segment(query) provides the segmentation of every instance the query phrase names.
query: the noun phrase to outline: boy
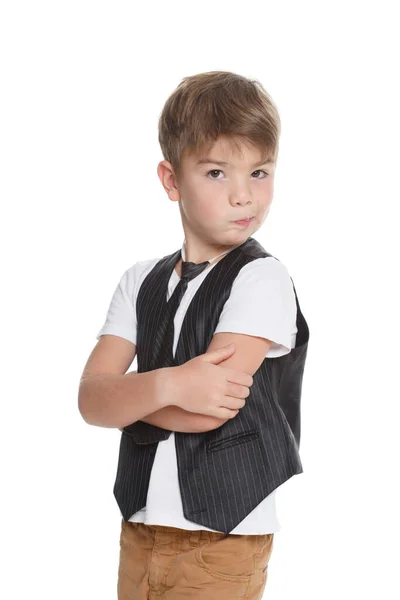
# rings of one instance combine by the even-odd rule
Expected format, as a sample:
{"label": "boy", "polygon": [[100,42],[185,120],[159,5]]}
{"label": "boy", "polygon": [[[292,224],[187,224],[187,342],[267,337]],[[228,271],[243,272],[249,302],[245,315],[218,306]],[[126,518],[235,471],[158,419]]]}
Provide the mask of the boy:
{"label": "boy", "polygon": [[[157,598],[168,600],[262,599],[275,531],[281,530],[275,512],[275,491],[294,475],[303,472],[298,452],[300,437],[300,396],[309,335],[308,327],[300,309],[295,289],[286,267],[250,236],[260,228],[271,206],[281,123],[275,106],[261,84],[233,73],[216,71],[184,78],[166,102],[159,120],[159,140],[165,160],[158,164],[158,176],[171,201],[178,202],[185,238],[181,249],[165,256],[137,262],[124,273],[113,295],[106,320],[84,370],[79,391],[79,409],[86,422],[98,426],[119,428],[122,433],[114,493],[122,515],[118,580],[118,600]],[[138,372],[126,373],[137,352]]]}

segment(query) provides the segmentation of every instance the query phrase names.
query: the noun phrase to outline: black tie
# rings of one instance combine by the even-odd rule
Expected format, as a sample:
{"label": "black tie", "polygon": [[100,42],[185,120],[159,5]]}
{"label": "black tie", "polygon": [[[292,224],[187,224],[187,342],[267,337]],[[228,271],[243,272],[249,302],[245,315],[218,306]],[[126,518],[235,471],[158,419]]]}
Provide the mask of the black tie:
{"label": "black tie", "polygon": [[182,271],[181,278],[176,287],[172,295],[166,304],[165,314],[162,320],[157,337],[161,346],[159,354],[163,357],[161,362],[162,368],[170,366],[173,366],[173,350],[174,328],[174,318],[178,307],[188,285],[188,281],[200,274],[209,264],[209,260],[199,264],[182,261]]}

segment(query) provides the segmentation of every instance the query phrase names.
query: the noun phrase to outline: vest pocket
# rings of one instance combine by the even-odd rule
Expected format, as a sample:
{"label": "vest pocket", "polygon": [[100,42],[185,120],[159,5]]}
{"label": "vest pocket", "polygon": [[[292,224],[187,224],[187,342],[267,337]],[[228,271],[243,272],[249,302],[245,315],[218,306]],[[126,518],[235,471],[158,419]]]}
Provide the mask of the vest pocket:
{"label": "vest pocket", "polygon": [[259,439],[259,434],[257,430],[253,430],[251,431],[243,432],[236,434],[230,436],[223,439],[216,440],[208,442],[206,446],[206,451],[211,452],[218,451],[222,449],[232,447],[243,443],[247,443],[255,439]]}

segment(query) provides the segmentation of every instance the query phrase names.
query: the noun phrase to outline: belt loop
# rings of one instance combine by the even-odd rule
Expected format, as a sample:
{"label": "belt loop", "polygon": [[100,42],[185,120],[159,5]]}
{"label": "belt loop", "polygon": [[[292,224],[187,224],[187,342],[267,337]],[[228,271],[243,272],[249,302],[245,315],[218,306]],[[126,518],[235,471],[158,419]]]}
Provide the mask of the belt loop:
{"label": "belt loop", "polygon": [[194,530],[190,532],[189,543],[189,545],[194,547],[198,546],[200,540],[202,535],[202,530]]}

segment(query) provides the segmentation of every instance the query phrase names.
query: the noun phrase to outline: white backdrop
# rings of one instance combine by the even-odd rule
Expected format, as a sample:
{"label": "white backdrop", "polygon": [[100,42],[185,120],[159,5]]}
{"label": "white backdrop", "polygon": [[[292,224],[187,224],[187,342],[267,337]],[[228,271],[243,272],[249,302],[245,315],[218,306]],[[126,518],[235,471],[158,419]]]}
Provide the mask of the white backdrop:
{"label": "white backdrop", "polygon": [[66,2],[8,0],[0,7],[0,109],[2,329],[1,535],[3,555],[0,596],[9,600],[33,597],[52,600],[116,600],[120,515],[112,491],[116,472],[120,431],[87,425],[78,411],[78,381],[105,317],[113,291],[125,270],[137,261],[165,255],[181,247],[183,236],[177,203],[169,201],[155,171],[162,158],[157,137],[157,121],[165,101],[183,77],[210,70],[228,70],[260,80],[279,107],[282,129],[274,198],[267,221],[254,237],[289,268],[310,330],[309,350],[303,385],[301,455],[304,471],[277,500],[282,531],[276,534],[264,598],[280,600],[296,597],[323,600],[398,598],[399,468],[398,308],[399,108],[398,66],[399,44],[394,2],[312,1],[179,3],[70,0]]}

